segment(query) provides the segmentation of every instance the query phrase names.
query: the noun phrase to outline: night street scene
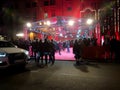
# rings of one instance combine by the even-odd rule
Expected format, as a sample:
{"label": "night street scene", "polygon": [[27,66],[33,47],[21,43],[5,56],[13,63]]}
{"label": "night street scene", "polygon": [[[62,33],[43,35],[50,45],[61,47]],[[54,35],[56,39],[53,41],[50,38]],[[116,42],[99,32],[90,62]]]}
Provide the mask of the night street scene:
{"label": "night street scene", "polygon": [[120,0],[0,0],[0,90],[120,90],[120,28]]}

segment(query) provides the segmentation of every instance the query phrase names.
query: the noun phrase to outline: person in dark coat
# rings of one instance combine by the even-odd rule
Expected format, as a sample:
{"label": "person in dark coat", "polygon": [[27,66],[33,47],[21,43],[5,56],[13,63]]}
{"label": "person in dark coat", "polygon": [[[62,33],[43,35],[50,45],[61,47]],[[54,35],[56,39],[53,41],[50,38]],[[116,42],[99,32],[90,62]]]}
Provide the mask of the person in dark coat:
{"label": "person in dark coat", "polygon": [[55,50],[56,52],[55,43],[53,39],[52,39],[50,43],[50,54],[49,58],[50,56],[49,62],[52,62],[53,65],[55,61]]}
{"label": "person in dark coat", "polygon": [[50,51],[50,45],[48,40],[47,37],[44,41],[43,46],[44,46],[44,50],[43,50],[45,58],[45,64],[46,66],[48,62],[48,58]]}
{"label": "person in dark coat", "polygon": [[76,62],[77,66],[79,64],[80,54],[79,43],[77,39],[76,39],[73,45],[73,52],[75,56],[74,55]]}
{"label": "person in dark coat", "polygon": [[110,41],[110,46],[111,58],[111,60],[114,54],[114,61],[116,62],[120,62],[120,41],[116,40],[116,38],[114,36]]}
{"label": "person in dark coat", "polygon": [[42,40],[40,39],[38,46],[38,52],[37,63],[39,66],[39,62],[40,60],[40,64],[43,65],[43,58],[44,54],[43,51],[44,48]]}
{"label": "person in dark coat", "polygon": [[30,44],[32,45],[32,50],[34,54],[35,62],[37,61],[37,55],[36,57],[38,50],[38,48],[39,44],[38,39],[37,39],[33,40],[34,41]]}

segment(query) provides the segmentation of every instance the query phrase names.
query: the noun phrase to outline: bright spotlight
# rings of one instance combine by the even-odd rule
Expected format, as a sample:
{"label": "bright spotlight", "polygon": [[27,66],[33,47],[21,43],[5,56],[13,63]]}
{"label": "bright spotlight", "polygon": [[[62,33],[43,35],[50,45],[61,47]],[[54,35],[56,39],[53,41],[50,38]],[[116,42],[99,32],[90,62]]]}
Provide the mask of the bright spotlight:
{"label": "bright spotlight", "polygon": [[61,33],[58,35],[62,37],[64,35]]}
{"label": "bright spotlight", "polygon": [[42,22],[39,22],[39,25],[42,25]]}
{"label": "bright spotlight", "polygon": [[50,22],[50,21],[47,21],[46,23],[49,27],[51,23]]}
{"label": "bright spotlight", "polygon": [[72,21],[71,19],[68,23],[68,25],[72,26],[74,23],[73,19]]}
{"label": "bright spotlight", "polygon": [[65,37],[66,38],[67,38],[66,34]]}
{"label": "bright spotlight", "polygon": [[15,35],[18,37],[23,37],[25,35],[23,33],[19,33]]}
{"label": "bright spotlight", "polygon": [[88,19],[87,22],[88,25],[90,25],[94,22],[93,21],[92,19]]}
{"label": "bright spotlight", "polygon": [[27,27],[31,27],[32,26],[31,23],[28,22],[26,25]]}
{"label": "bright spotlight", "polygon": [[77,38],[79,38],[79,35],[76,35]]}

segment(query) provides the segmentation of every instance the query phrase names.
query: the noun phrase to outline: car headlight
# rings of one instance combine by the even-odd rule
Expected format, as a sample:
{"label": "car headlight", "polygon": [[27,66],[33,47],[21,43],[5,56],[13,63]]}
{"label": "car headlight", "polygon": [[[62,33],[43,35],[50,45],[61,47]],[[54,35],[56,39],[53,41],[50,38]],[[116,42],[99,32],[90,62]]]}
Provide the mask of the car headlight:
{"label": "car headlight", "polygon": [[27,51],[23,52],[27,55],[29,55],[29,52]]}
{"label": "car headlight", "polygon": [[25,50],[24,52],[26,55],[29,60],[30,58],[29,53],[30,52]]}
{"label": "car headlight", "polygon": [[2,52],[0,52],[0,57],[6,57],[6,53]]}

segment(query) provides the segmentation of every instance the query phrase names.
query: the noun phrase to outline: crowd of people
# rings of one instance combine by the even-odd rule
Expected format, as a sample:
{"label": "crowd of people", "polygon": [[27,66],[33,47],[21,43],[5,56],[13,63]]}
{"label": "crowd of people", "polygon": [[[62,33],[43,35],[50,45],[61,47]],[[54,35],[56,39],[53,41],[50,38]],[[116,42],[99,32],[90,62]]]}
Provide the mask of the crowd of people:
{"label": "crowd of people", "polygon": [[[76,65],[77,64],[81,61],[82,61],[82,55],[84,48],[84,47],[89,46],[97,46],[97,39],[93,38],[89,39],[91,38],[85,39],[87,38],[79,39],[70,40],[60,41],[56,41],[52,39],[50,40],[46,38],[44,39],[37,39],[30,41],[21,39],[17,40],[16,39],[13,43],[17,45],[19,47],[26,49],[26,50],[30,50],[30,46],[32,47],[31,50],[32,53],[31,56],[35,57],[35,61],[37,64],[37,65],[41,64],[39,65],[48,65],[46,64],[51,63],[53,65],[55,61],[55,53],[58,52],[60,56],[61,54],[61,50],[65,50],[66,49],[69,54],[70,50],[70,47],[74,48],[73,49],[73,51],[72,51],[75,56],[74,57],[76,61]],[[120,57],[120,41],[119,41],[114,38],[110,39],[112,40],[108,39],[105,39],[104,44],[103,42],[103,46],[107,46],[109,50],[108,50],[110,54],[110,59],[114,59],[113,58],[117,61],[119,61]]]}
{"label": "crowd of people", "polygon": [[113,60],[118,63],[120,62],[120,41],[115,38],[117,37],[113,36],[110,40],[110,38],[106,38],[103,44],[103,46],[107,47],[109,48],[105,51],[109,51],[110,53],[110,60]]}
{"label": "crowd of people", "polygon": [[[47,37],[45,40],[44,38],[44,42],[41,38],[40,40],[37,39],[32,42],[31,41],[32,50],[33,54],[31,55],[34,55],[35,59],[35,61],[37,64],[38,66],[40,62],[40,65],[44,65],[42,64],[47,65],[49,64],[47,63],[51,63],[53,65],[55,61],[55,50],[56,52],[55,44],[53,38],[52,40],[48,40]],[[44,64],[43,60],[44,62],[43,58],[45,57],[45,64]]]}
{"label": "crowd of people", "polygon": [[47,38],[43,39],[42,39],[26,40],[22,39],[12,40],[13,43],[19,47],[25,49],[29,51],[29,55],[32,57],[34,57],[35,61],[37,64],[38,65],[48,65],[48,63],[51,63],[53,65],[55,61],[55,53],[58,52],[60,56],[61,54],[62,49],[64,52],[65,48],[69,54],[70,50],[70,47],[72,47],[72,41],[68,40],[64,41],[56,41],[52,39],[50,40]]}
{"label": "crowd of people", "polygon": [[80,62],[84,60],[82,58],[83,52],[85,49],[83,48],[93,46],[99,47],[103,47],[104,48],[104,52],[106,52],[102,54],[104,54],[104,58],[106,61],[106,54],[108,54],[108,57],[109,61],[113,61],[119,63],[120,63],[120,41],[115,38],[115,37],[114,35],[111,39],[109,38],[105,38],[104,42],[102,46],[97,46],[97,44],[96,39],[85,39],[87,38],[81,39],[76,39],[73,45],[73,53],[75,54],[76,64],[80,64]]}

